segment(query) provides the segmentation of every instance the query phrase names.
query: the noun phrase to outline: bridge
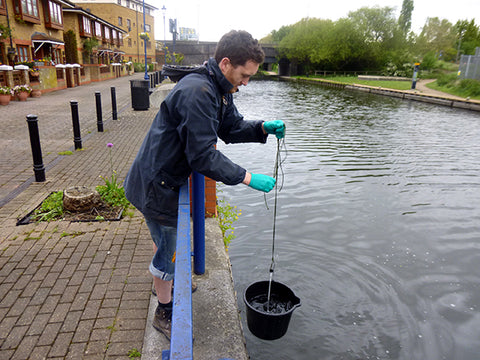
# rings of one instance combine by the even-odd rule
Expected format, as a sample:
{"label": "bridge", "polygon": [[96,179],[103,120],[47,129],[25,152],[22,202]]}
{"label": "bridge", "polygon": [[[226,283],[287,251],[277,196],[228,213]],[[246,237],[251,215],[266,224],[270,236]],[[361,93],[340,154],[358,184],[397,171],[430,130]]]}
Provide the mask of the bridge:
{"label": "bridge", "polygon": [[[217,42],[206,42],[184,41],[176,41],[175,46],[171,40],[165,42],[170,52],[180,53],[184,55],[183,65],[200,65],[209,58],[214,56],[214,54]],[[279,62],[278,55],[277,44],[260,44],[265,53],[265,60],[262,69],[268,71],[272,70],[273,64],[278,63],[280,67],[279,71],[280,75],[291,75],[290,66],[290,62],[286,59],[281,59]],[[158,41],[157,39],[158,48],[163,48],[163,41]],[[163,63],[163,59],[157,58],[157,63]]]}

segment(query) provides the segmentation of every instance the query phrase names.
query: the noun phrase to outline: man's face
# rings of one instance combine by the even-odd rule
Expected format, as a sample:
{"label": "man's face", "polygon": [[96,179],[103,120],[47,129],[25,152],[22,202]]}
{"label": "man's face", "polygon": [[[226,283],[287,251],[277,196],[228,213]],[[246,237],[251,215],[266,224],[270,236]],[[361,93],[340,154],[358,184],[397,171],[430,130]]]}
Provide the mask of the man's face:
{"label": "man's face", "polygon": [[239,86],[243,85],[246,86],[251,77],[258,71],[259,64],[253,61],[249,60],[243,65],[239,65],[236,67],[233,66],[228,58],[223,58],[219,65],[220,68],[223,74],[226,78],[233,86],[231,93],[237,92]]}

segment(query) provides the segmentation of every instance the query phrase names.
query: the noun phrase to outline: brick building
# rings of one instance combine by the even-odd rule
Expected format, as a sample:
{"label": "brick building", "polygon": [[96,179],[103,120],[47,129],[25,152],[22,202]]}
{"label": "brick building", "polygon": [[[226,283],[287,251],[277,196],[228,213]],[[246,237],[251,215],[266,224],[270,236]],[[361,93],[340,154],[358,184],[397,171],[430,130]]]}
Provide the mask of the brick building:
{"label": "brick building", "polygon": [[87,11],[105,20],[126,32],[123,38],[123,47],[120,49],[124,52],[123,56],[125,60],[140,63],[144,63],[145,59],[145,54],[144,41],[140,36],[141,33],[148,32],[151,40],[147,40],[147,63],[151,63],[155,61],[154,22],[153,12],[158,9],[151,5],[145,4],[145,28],[143,20],[143,1],[131,0],[74,0],[73,2],[77,4]]}

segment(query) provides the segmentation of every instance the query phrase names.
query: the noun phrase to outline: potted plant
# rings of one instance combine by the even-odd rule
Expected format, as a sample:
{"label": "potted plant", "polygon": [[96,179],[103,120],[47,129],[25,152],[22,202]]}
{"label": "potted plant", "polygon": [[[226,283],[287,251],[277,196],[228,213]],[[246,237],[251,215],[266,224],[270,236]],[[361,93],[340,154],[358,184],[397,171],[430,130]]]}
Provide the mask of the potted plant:
{"label": "potted plant", "polygon": [[10,87],[6,86],[0,86],[0,105],[8,105],[11,99],[14,94],[14,92]]}
{"label": "potted plant", "polygon": [[149,36],[148,32],[143,32],[139,34],[139,37],[144,40],[148,41],[150,40],[150,36]]}
{"label": "potted plant", "polygon": [[37,68],[30,68],[30,75],[33,77],[39,77],[40,73],[39,74],[39,69]]}
{"label": "potted plant", "polygon": [[32,89],[29,85],[25,84],[21,84],[23,85],[18,85],[14,86],[13,90],[16,96],[19,101],[26,101]]}

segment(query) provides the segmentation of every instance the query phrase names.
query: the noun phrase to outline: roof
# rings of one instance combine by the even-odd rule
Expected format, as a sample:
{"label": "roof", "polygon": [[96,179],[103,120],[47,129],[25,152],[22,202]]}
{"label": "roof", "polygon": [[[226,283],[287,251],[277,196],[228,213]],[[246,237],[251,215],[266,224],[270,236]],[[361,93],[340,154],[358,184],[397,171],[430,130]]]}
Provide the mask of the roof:
{"label": "roof", "polygon": [[47,34],[39,32],[36,32],[32,34],[31,38],[32,42],[50,43],[53,44],[60,45],[64,45],[64,41],[57,39],[47,35]]}
{"label": "roof", "polygon": [[108,26],[124,34],[128,32],[118,27],[99,17],[87,11],[80,7],[76,7],[74,8],[63,8],[62,11],[64,12],[81,14],[98,22]]}

